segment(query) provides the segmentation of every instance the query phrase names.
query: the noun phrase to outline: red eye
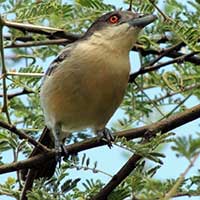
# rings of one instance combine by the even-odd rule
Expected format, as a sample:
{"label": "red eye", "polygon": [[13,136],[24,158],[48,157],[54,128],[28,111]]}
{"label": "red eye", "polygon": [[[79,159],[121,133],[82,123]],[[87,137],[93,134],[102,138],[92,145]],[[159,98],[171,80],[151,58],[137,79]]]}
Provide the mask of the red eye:
{"label": "red eye", "polygon": [[119,17],[116,15],[114,15],[109,18],[109,22],[113,24],[117,23],[119,21]]}

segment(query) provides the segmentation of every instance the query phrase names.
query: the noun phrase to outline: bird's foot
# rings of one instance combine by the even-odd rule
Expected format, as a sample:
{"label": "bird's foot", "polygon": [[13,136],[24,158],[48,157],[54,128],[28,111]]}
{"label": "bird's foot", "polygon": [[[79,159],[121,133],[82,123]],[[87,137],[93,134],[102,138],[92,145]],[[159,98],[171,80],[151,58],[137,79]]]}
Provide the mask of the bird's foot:
{"label": "bird's foot", "polygon": [[60,168],[61,165],[61,159],[63,155],[64,157],[64,159],[67,160],[69,156],[69,153],[65,148],[64,144],[59,144],[59,146],[56,145],[55,147],[56,153],[56,159],[55,157],[57,164],[58,162]]}
{"label": "bird's foot", "polygon": [[56,154],[55,158],[56,162],[59,164],[59,168],[61,166],[61,162],[62,152],[62,145],[58,144],[55,143],[55,148]]}
{"label": "bird's foot", "polygon": [[114,140],[114,138],[112,134],[109,129],[105,128],[103,130],[99,130],[97,131],[97,135],[101,136],[103,141],[107,143],[108,147],[111,148],[112,147],[112,143]]}
{"label": "bird's foot", "polygon": [[55,159],[58,164],[59,162],[59,166],[61,166],[61,158],[63,155],[65,159],[68,159],[69,155],[68,151],[65,149],[64,145],[65,137],[62,142],[61,138],[60,140],[60,135],[62,131],[61,128],[61,124],[57,123],[54,128],[53,131],[54,140],[55,144],[56,155]]}
{"label": "bird's foot", "polygon": [[68,160],[69,157],[69,153],[67,149],[66,149],[64,145],[65,144],[61,145],[62,151],[62,155],[64,156],[63,160]]}

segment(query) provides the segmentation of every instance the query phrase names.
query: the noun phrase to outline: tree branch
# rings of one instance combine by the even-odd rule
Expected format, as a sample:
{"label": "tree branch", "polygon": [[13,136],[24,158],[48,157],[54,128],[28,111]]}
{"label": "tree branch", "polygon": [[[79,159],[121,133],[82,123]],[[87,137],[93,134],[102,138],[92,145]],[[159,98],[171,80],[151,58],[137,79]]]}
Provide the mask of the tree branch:
{"label": "tree branch", "polygon": [[3,100],[2,113],[3,111],[6,115],[8,123],[11,124],[11,121],[8,109],[8,105],[7,92],[7,85],[6,83],[7,71],[4,58],[4,54],[3,37],[3,30],[4,24],[2,19],[0,15],[0,52],[2,68],[2,77],[3,93]]}
{"label": "tree branch", "polygon": [[22,31],[23,33],[26,32],[38,33],[39,34],[51,36],[52,39],[61,38],[63,38],[71,40],[71,42],[75,41],[81,37],[81,36],[77,34],[68,33],[61,29],[49,27],[41,26],[30,24],[19,23],[10,21],[3,19],[2,18],[3,25],[8,27],[11,28],[13,28]]}
{"label": "tree branch", "polygon": [[[164,51],[160,51],[153,49],[144,49],[144,48],[140,46],[140,47],[135,48],[134,46],[132,49],[134,51],[140,51],[143,56],[150,55],[150,54],[155,55],[159,55]],[[196,56],[192,56],[192,57],[187,58],[184,60],[192,63],[198,65],[200,64],[200,57]],[[172,58],[176,58],[178,57],[183,56],[186,54],[175,51],[172,51],[174,52],[170,52],[165,56],[167,57]]]}
{"label": "tree branch", "polygon": [[116,175],[114,175],[107,185],[101,189],[101,191],[91,199],[94,200],[106,200],[109,194],[121,183],[124,179],[125,178],[136,168],[137,164],[137,162],[143,157],[139,155],[133,155],[119,171],[118,171]]}
{"label": "tree branch", "polygon": [[194,165],[194,164],[199,157],[200,155],[200,153],[197,153],[191,160],[188,166],[184,171],[179,177],[173,186],[168,193],[167,192],[162,200],[168,200],[175,195],[179,187],[183,182],[185,178],[185,177],[189,171]]}
{"label": "tree branch", "polygon": [[5,48],[20,48],[29,47],[36,46],[51,45],[65,45],[72,42],[70,41],[72,40],[64,39],[52,39],[52,40],[36,41],[31,42],[19,43],[13,43],[9,45],[5,46]]}
{"label": "tree branch", "polygon": [[168,61],[163,63],[158,64],[154,66],[151,66],[151,65],[148,67],[141,68],[138,72],[135,73],[130,75],[129,80],[129,82],[133,82],[137,76],[143,74],[153,71],[160,69],[162,67],[164,67],[171,64],[175,63],[179,63],[185,61],[189,58],[193,57],[194,55],[198,53],[199,52],[194,52],[187,54],[183,54],[183,55],[173,59],[173,60]]}
{"label": "tree branch", "polygon": [[44,73],[34,73],[24,72],[26,73],[22,72],[13,72],[9,71],[11,72],[7,72],[7,75],[14,76],[24,76],[31,77],[40,78],[44,76]]}
{"label": "tree branch", "polygon": [[[148,63],[149,68],[151,66],[152,66],[161,59],[165,56],[167,56],[167,54],[176,50],[177,51],[185,44],[182,42],[177,43],[179,44],[174,45],[171,47],[164,49],[162,53],[155,58],[155,59]],[[145,66],[144,68],[146,68]]]}
{"label": "tree branch", "polygon": [[[34,93],[34,91],[30,91],[25,88],[20,92],[16,92],[11,94],[7,94],[8,100],[10,100],[15,97],[23,95],[28,94]],[[3,94],[0,94],[0,97],[3,97]]]}
{"label": "tree branch", "polygon": [[[135,138],[144,137],[145,133],[150,132],[152,136],[159,132],[163,134],[176,128],[180,126],[190,122],[200,117],[200,105],[198,105],[188,109],[181,113],[179,113],[166,119],[152,124],[147,126],[119,132],[115,134],[115,137],[120,137],[118,138],[124,137],[128,140],[135,139]],[[56,155],[56,152],[53,150],[46,153],[46,152],[27,159],[26,160],[0,166],[0,174],[1,174],[14,171],[21,169],[30,168],[36,167],[38,163],[44,162],[52,158]],[[106,143],[102,141],[99,137],[95,137],[95,138],[84,140],[86,141],[79,142],[69,145],[65,147],[67,152],[69,152],[69,154],[73,154],[76,153],[89,149],[104,145],[106,145]],[[15,133],[12,129],[8,129],[11,131]]]}
{"label": "tree branch", "polygon": [[194,84],[192,85],[184,88],[184,89],[174,92],[168,93],[165,95],[158,98],[156,98],[151,101],[145,101],[145,103],[149,103],[162,101],[167,98],[171,97],[175,95],[183,93],[189,91],[193,91],[191,90],[196,89],[200,87],[200,84]]}
{"label": "tree branch", "polygon": [[1,127],[8,130],[13,133],[19,136],[20,139],[25,139],[36,147],[45,152],[47,152],[50,150],[47,147],[36,141],[32,138],[22,131],[18,130],[14,125],[11,125],[7,123],[0,120],[0,127]]}

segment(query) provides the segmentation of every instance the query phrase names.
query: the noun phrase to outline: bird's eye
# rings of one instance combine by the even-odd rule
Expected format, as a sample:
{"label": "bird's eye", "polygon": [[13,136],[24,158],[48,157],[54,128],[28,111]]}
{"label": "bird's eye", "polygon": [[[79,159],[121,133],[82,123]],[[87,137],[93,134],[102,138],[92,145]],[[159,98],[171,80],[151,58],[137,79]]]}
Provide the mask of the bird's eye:
{"label": "bird's eye", "polygon": [[109,22],[112,24],[114,24],[118,23],[119,19],[119,16],[115,15],[114,15],[109,18]]}

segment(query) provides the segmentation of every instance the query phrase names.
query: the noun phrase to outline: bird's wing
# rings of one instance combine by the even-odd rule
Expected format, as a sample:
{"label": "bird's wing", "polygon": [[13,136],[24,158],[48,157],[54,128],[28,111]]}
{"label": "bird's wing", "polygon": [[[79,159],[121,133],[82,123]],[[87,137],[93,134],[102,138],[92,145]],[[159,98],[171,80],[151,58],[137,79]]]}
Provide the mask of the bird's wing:
{"label": "bird's wing", "polygon": [[[24,181],[25,179],[25,182],[21,197],[21,200],[27,200],[26,193],[27,195],[27,191],[30,191],[33,185],[34,178],[35,179],[36,179],[44,177],[48,179],[52,177],[55,171],[56,165],[57,163],[55,157],[47,162],[38,166],[38,168],[27,169],[21,170],[21,176]],[[52,63],[51,63],[44,76],[42,83],[43,84],[48,77],[52,75],[63,61],[66,60],[72,50],[75,46],[75,42],[66,46]],[[49,148],[54,148],[54,142],[49,129],[45,127],[39,140],[40,143],[48,147]],[[34,148],[32,152],[29,157],[29,158],[37,155],[38,154],[42,153],[38,148]]]}
{"label": "bird's wing", "polygon": [[53,61],[50,65],[45,73],[42,83],[44,83],[47,77],[51,76],[56,70],[63,61],[67,59],[67,57],[69,57],[72,50],[76,45],[77,44],[74,43],[67,45],[59,54]]}
{"label": "bird's wing", "polygon": [[[70,54],[70,53],[74,46],[73,44],[69,44],[63,49],[50,65],[47,70],[44,76],[43,81],[44,83],[48,76],[54,75],[53,74],[58,67],[59,69],[59,64],[61,64]],[[51,136],[50,138],[50,130],[45,127],[39,140],[40,143],[48,147],[49,148],[54,148],[54,141],[51,140],[53,140]],[[34,156],[40,153],[42,153],[36,148],[34,148],[32,152],[29,157],[29,158]],[[25,180],[26,178],[27,172],[28,174],[28,169],[21,171],[22,179]],[[41,175],[39,174],[35,177],[37,178],[44,177],[52,177],[48,174],[42,174],[41,172]],[[37,172],[39,173],[39,171]]]}

